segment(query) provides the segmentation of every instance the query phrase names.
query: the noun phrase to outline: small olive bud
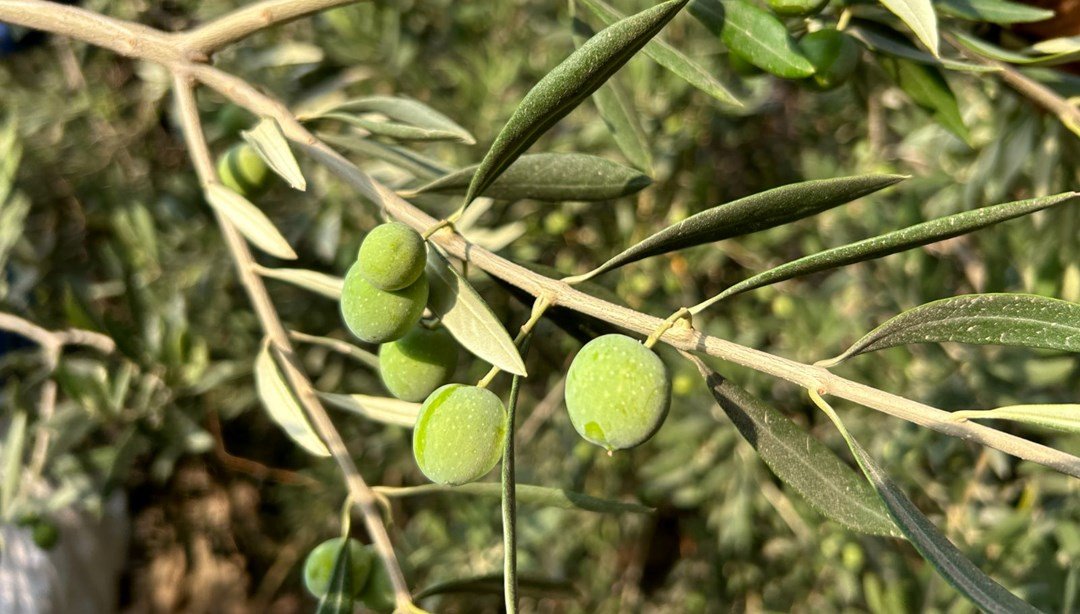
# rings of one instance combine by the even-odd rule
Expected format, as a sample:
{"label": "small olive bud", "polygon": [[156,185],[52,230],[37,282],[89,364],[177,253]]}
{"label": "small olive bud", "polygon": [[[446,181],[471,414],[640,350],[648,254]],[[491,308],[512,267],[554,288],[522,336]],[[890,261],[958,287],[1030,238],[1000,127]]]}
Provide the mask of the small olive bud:
{"label": "small olive bud", "polygon": [[398,399],[414,402],[424,401],[433,390],[448,382],[457,364],[458,352],[457,344],[451,334],[443,327],[432,330],[417,325],[399,340],[381,345],[379,352],[379,372],[386,389]]}
{"label": "small olive bud", "polygon": [[347,273],[343,285],[340,304],[343,320],[351,332],[360,340],[370,343],[384,343],[401,338],[418,322],[426,305],[428,294],[428,284],[426,276],[421,276],[408,287],[395,291],[384,291],[373,286],[359,273],[359,264],[354,264]]}
{"label": "small olive bud", "polygon": [[436,389],[422,405],[413,433],[413,451],[418,467],[432,482],[450,485],[459,485],[473,481],[488,473],[500,459],[506,433],[506,412],[500,399],[492,392],[484,388],[459,384],[449,384]]}
{"label": "small olive bud", "polygon": [[390,291],[401,289],[415,282],[423,273],[426,262],[426,246],[420,234],[404,224],[393,222],[379,225],[370,232],[363,241],[359,250],[358,260],[361,274],[374,286],[380,289]]}
{"label": "small olive bud", "polygon": [[220,156],[218,161],[217,170],[222,184],[243,196],[250,197],[259,195],[269,186],[270,170],[264,161],[250,144],[244,143],[239,143]]}
{"label": "small olive bud", "polygon": [[[308,555],[305,561],[303,572],[304,585],[314,597],[321,598],[326,594],[333,576],[334,567],[339,553],[343,545],[343,538],[337,537],[325,541],[314,548]],[[372,554],[358,540],[347,538],[353,596],[360,594],[368,580],[373,564]]]}

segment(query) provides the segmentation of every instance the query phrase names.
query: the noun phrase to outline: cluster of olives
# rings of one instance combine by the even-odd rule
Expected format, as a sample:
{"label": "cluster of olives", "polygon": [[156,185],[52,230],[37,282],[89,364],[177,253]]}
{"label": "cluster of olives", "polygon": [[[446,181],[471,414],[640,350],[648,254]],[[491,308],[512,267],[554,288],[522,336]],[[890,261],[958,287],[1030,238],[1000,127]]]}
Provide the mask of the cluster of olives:
{"label": "cluster of olives", "polygon": [[363,545],[355,539],[338,537],[325,541],[314,548],[307,556],[303,571],[303,579],[305,587],[315,597],[321,599],[328,591],[339,552],[344,546],[349,549],[349,569],[353,598],[358,599],[367,607],[378,612],[391,612],[395,605],[393,587],[385,567],[378,558],[373,547]]}

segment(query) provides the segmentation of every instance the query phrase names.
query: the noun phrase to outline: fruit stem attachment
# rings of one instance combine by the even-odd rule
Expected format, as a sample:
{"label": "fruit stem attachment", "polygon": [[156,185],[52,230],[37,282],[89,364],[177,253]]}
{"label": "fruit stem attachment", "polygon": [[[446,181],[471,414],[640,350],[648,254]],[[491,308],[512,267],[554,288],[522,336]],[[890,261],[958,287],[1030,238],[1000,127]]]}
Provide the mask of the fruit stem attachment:
{"label": "fruit stem attachment", "polygon": [[453,228],[453,225],[455,220],[452,215],[451,218],[443,219],[424,231],[421,235],[424,241],[428,241],[430,237],[440,230],[447,227]]}
{"label": "fruit stem attachment", "polygon": [[[545,293],[537,297],[534,302],[529,320],[523,324],[514,340],[515,345],[522,347],[523,342],[548,308],[555,304],[555,298],[553,294]],[[478,382],[477,386],[481,388],[486,388],[494,378],[501,370],[497,367],[493,366],[485,376]]]}
{"label": "fruit stem attachment", "polygon": [[645,347],[651,349],[660,339],[664,333],[665,333],[681,321],[685,321],[692,328],[692,313],[687,307],[682,307],[670,316],[648,337],[644,343]]}

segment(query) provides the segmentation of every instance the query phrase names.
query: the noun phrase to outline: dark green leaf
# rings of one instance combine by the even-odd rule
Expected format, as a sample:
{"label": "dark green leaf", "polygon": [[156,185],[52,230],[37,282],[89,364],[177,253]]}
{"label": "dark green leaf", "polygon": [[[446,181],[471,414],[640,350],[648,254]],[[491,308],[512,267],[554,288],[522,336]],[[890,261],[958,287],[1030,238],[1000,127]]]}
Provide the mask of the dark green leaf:
{"label": "dark green leaf", "polygon": [[[608,200],[634,193],[651,184],[650,178],[635,170],[605,159],[584,154],[564,153],[542,153],[523,155],[506,169],[485,192],[484,196],[504,200],[530,199],[555,202],[567,200],[588,201]],[[458,194],[464,193],[477,169],[477,164],[446,175],[428,184],[404,193],[409,196],[428,192]]]}
{"label": "dark green leaf", "polygon": [[877,56],[877,60],[897,85],[920,107],[927,111],[941,125],[965,141],[969,141],[970,135],[962,120],[956,98],[940,70],[936,67],[900,58],[887,56]]}
{"label": "dark green leaf", "polygon": [[[683,79],[693,86],[724,103],[739,106],[743,105],[723,85],[712,76],[711,72],[682,53],[658,36],[652,40],[644,47],[643,52],[659,64]],[[614,23],[625,16],[602,0],[581,0],[600,20],[607,24]]]}
{"label": "dark green leaf", "polygon": [[693,361],[703,376],[717,402],[743,436],[755,449],[774,474],[800,494],[812,507],[827,517],[853,530],[876,535],[896,536],[900,535],[872,488],[831,450],[793,422],[783,414],[709,368],[694,356]]}
{"label": "dark green leaf", "polygon": [[830,367],[856,355],[896,346],[917,343],[955,342],[986,345],[1003,345],[1055,349],[1071,352],[1080,352],[1080,304],[1028,294],[974,294],[954,297],[924,304],[895,316],[866,335],[839,356],[819,364]]}
{"label": "dark green leaf", "polygon": [[814,73],[814,67],[802,53],[784,25],[776,16],[746,0],[694,0],[687,9],[711,31],[717,34],[730,51],[754,65],[777,76],[794,79],[808,77]]}
{"label": "dark green leaf", "polygon": [[688,0],[670,0],[617,22],[594,36],[549,73],[530,90],[501,131],[482,161],[470,185],[465,198],[466,206],[489,187],[502,172],[555,123],[570,112],[605,82],[670,21]]}
{"label": "dark green leaf", "polygon": [[[469,132],[444,115],[413,99],[402,97],[375,96],[355,99],[336,106],[313,117],[325,119],[334,119],[358,126],[375,134],[402,140],[454,140],[469,144],[475,144],[475,139]],[[377,114],[387,117],[391,121],[386,121],[358,116],[357,114]]]}
{"label": "dark green leaf", "polygon": [[660,231],[613,257],[596,269],[578,279],[583,280],[641,259],[681,249],[713,242],[783,225],[852,201],[901,181],[906,177],[897,175],[868,174],[858,176],[801,182],[779,187],[705,210]]}
{"label": "dark green leaf", "polygon": [[917,48],[905,37],[890,28],[873,22],[862,20],[854,20],[845,31],[858,40],[871,50],[921,63],[942,67],[950,70],[968,72],[995,72],[1000,70],[996,67],[944,58],[939,58]]}
{"label": "dark green leaf", "polygon": [[359,591],[360,587],[353,587],[353,579],[351,555],[347,540],[343,539],[337,555],[326,594],[320,600],[315,614],[352,614],[355,606],[354,601],[354,595]]}
{"label": "dark green leaf", "polygon": [[976,21],[1003,24],[1022,23],[1042,21],[1054,16],[1054,11],[1007,0],[939,0],[937,8],[941,13],[955,17]]}
{"label": "dark green leaf", "polygon": [[1039,611],[1017,597],[985,574],[945,537],[929,519],[910,501],[899,487],[876,464],[866,451],[851,436],[833,410],[821,401],[820,405],[841,432],[866,477],[875,488],[897,525],[924,558],[932,564],[941,576],[982,610],[992,613],[1038,613]]}
{"label": "dark green leaf", "polygon": [[[474,577],[439,582],[416,592],[414,599],[418,600],[440,594],[465,593],[497,594],[503,591],[504,578],[502,574],[488,574]],[[571,582],[567,580],[553,579],[534,576],[520,575],[518,579],[523,593],[546,598],[573,597],[579,594]]]}
{"label": "dark green leaf", "polygon": [[731,287],[714,297],[692,308],[694,314],[720,300],[744,292],[794,278],[855,263],[874,259],[968,233],[1004,221],[1032,213],[1071,200],[1080,194],[1075,191],[1060,194],[985,207],[932,220],[865,240],[833,248],[792,261],[753,276]]}
{"label": "dark green leaf", "polygon": [[[518,483],[516,487],[516,496],[518,503],[601,513],[628,513],[651,514],[654,510],[641,504],[597,498],[592,496],[559,488],[554,488]],[[498,498],[502,496],[500,483],[483,482],[465,484],[453,487],[436,484],[429,484],[407,487],[375,487],[376,492],[391,498],[424,495],[440,493],[455,493]]]}

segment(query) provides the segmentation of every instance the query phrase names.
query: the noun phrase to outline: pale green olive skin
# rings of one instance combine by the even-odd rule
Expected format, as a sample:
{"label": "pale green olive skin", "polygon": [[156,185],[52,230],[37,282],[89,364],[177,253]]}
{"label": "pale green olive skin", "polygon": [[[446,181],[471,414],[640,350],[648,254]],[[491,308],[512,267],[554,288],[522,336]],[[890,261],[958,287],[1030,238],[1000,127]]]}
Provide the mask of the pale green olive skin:
{"label": "pale green olive skin", "polygon": [[368,608],[376,612],[390,614],[396,607],[393,585],[385,566],[379,558],[373,547],[365,546],[369,553],[369,556],[373,562],[371,572],[363,589],[359,595],[361,602]]}
{"label": "pale green olive skin", "polygon": [[669,408],[671,395],[671,381],[665,365],[655,353],[641,343],[625,335],[609,334],[594,339],[585,345],[575,357],[568,371],[565,392],[565,401],[572,424],[583,438],[610,451],[630,448],[639,445],[653,435],[661,426]]}
{"label": "pale green olive skin", "polygon": [[428,296],[428,284],[426,276],[419,277],[412,285],[400,290],[387,292],[374,287],[360,274],[358,264],[354,264],[347,273],[343,285],[340,304],[343,320],[351,333],[361,340],[370,343],[385,343],[399,339],[418,323],[426,304]]}
{"label": "pale green olive skin", "polygon": [[[306,557],[303,573],[304,585],[315,598],[322,598],[326,593],[331,581],[336,560],[343,538],[338,537],[327,540],[315,547]],[[374,560],[370,551],[357,540],[350,538],[347,541],[349,549],[351,578],[354,597],[360,594],[365,587],[372,569]]]}
{"label": "pale green olive skin", "polygon": [[361,274],[374,286],[382,290],[391,291],[402,289],[412,284],[423,274],[426,263],[426,246],[420,234],[406,225],[396,222],[378,225],[364,239],[359,250],[358,260]]}
{"label": "pale green olive skin", "polygon": [[219,157],[217,169],[222,184],[243,196],[250,197],[260,195],[269,187],[271,171],[252,146],[246,143],[240,143],[231,148]]}
{"label": "pale green olive skin", "polygon": [[447,383],[454,371],[458,361],[458,347],[452,335],[443,327],[432,330],[417,325],[399,340],[381,345],[379,352],[379,374],[386,389],[398,399],[413,402],[420,402],[427,398],[435,389]]}
{"label": "pale green olive skin", "polygon": [[460,485],[477,480],[492,470],[500,458],[506,434],[506,411],[500,399],[488,389],[460,384],[448,384],[435,390],[422,405],[413,433],[413,452],[418,466],[427,478],[436,483],[448,485]]}

